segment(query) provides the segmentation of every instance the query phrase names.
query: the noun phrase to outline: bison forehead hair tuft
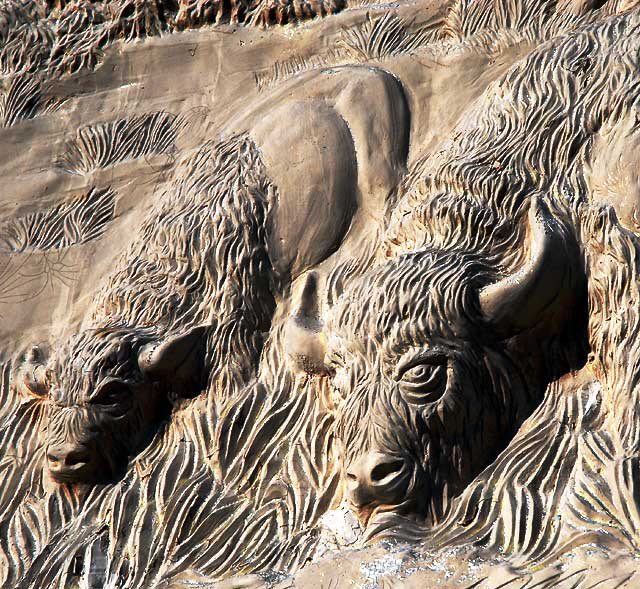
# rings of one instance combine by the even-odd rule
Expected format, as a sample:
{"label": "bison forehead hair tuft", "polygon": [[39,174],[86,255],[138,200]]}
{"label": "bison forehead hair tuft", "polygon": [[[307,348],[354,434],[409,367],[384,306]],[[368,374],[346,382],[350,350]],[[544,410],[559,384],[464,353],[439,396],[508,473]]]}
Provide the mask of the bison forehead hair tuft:
{"label": "bison forehead hair tuft", "polygon": [[400,256],[369,273],[343,293],[330,315],[328,323],[328,332],[338,337],[329,344],[329,356],[341,340],[369,340],[383,346],[386,352],[397,353],[404,346],[411,346],[427,335],[449,340],[457,338],[473,339],[476,330],[482,323],[477,301],[477,288],[488,281],[490,273],[477,257],[469,254],[431,250],[423,250]]}
{"label": "bison forehead hair tuft", "polygon": [[139,383],[142,379],[137,362],[137,354],[141,347],[155,338],[156,334],[150,329],[132,329],[125,326],[85,330],[73,336],[54,353],[47,367],[50,395],[54,402],[64,405],[75,405],[84,403],[98,382],[107,375],[112,377]]}

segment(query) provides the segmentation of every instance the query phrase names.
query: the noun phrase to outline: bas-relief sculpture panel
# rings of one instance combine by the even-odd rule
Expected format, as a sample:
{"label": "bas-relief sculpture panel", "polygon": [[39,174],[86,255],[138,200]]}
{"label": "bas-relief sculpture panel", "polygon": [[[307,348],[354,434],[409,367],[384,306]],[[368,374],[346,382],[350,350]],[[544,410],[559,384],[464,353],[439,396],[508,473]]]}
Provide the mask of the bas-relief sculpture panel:
{"label": "bas-relief sculpture panel", "polygon": [[2,217],[0,231],[2,346],[0,425],[0,574],[3,587],[510,587],[634,587],[639,539],[637,374],[638,288],[638,141],[640,14],[634,2],[461,1],[378,5],[210,2],[6,3],[0,10]]}

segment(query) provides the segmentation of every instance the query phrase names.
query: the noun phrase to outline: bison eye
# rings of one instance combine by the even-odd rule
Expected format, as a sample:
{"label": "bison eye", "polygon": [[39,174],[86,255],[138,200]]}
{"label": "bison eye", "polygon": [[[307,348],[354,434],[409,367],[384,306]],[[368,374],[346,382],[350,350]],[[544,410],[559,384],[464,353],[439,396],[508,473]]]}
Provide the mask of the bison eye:
{"label": "bison eye", "polygon": [[402,367],[398,374],[399,386],[402,393],[408,402],[415,404],[423,404],[435,401],[441,397],[445,390],[447,379],[447,368],[446,357],[442,356],[418,358]]}
{"label": "bison eye", "polygon": [[131,398],[131,391],[127,386],[120,382],[111,382],[101,388],[95,396],[91,400],[91,404],[105,406],[116,406],[124,403]]}

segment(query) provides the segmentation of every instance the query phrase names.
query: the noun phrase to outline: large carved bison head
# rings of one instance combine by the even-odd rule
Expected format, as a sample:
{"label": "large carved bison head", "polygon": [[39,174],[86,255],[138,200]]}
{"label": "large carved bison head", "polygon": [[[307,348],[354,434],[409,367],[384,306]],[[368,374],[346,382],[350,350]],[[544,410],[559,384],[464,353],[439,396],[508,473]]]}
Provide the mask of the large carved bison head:
{"label": "large carved bison head", "polygon": [[[529,252],[517,273],[496,280],[496,269],[475,254],[423,250],[398,257],[363,276],[347,288],[322,320],[317,308],[315,277],[308,279],[300,305],[291,318],[285,332],[285,345],[297,369],[326,375],[333,390],[336,434],[342,459],[343,488],[348,501],[365,524],[375,514],[385,511],[414,515],[433,523],[443,516],[451,499],[460,493],[496,457],[541,398],[546,384],[545,376],[530,369],[545,362],[528,362],[525,357],[545,356],[544,338],[554,338],[577,309],[583,286],[570,261],[565,235],[541,205],[534,202],[529,213]],[[514,342],[520,335],[536,347],[520,352]],[[536,340],[525,335],[534,331],[540,334]]]}
{"label": "large carved bison head", "polygon": [[160,340],[148,330],[124,328],[87,330],[73,337],[45,360],[37,348],[31,351],[21,369],[18,384],[27,395],[34,396],[48,405],[46,415],[46,467],[53,480],[62,483],[87,483],[108,482],[120,473],[129,456],[136,451],[149,439],[157,425],[167,413],[170,395],[187,393],[198,389],[202,380],[202,357],[206,328],[199,327],[182,334]]}

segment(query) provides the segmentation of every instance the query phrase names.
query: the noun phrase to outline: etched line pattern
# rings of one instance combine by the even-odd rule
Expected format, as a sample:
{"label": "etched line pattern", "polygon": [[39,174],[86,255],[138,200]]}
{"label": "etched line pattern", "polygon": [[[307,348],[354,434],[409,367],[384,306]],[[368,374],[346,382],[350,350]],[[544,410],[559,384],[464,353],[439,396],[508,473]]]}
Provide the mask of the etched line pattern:
{"label": "etched line pattern", "polygon": [[[26,535],[33,519],[38,520],[53,500],[36,487],[28,511],[13,505],[8,511],[11,528],[0,528],[0,558],[7,563],[5,583],[23,587],[68,586],[90,580],[93,586],[118,586],[124,579],[136,586],[153,586],[182,572],[186,565],[213,578],[268,569],[295,570],[311,557],[318,541],[317,521],[333,499],[339,480],[331,459],[332,419],[321,407],[307,379],[295,380],[278,364],[271,380],[277,387],[250,383],[225,405],[218,387],[226,389],[223,379],[212,379],[217,411],[212,418],[200,402],[185,403],[160,430],[152,443],[135,458],[121,481],[109,486],[95,486],[87,497],[71,494],[82,506],[79,511],[60,500],[71,519],[51,518],[40,527],[37,539]],[[252,294],[238,297],[227,282],[241,271],[247,271],[243,293],[253,293],[259,269],[253,261],[260,258],[261,228],[248,226],[266,199],[264,173],[255,147],[242,137],[225,141],[212,153],[211,146],[195,152],[169,202],[164,202],[146,221],[154,241],[142,234],[139,244],[147,258],[159,255],[152,250],[155,244],[164,263],[187,258],[180,248],[193,245],[188,258],[194,264],[205,247],[210,225],[202,236],[195,231],[206,220],[214,224],[221,238],[213,241],[220,279],[213,271],[207,277],[214,291],[207,300],[219,301],[216,310],[242,303],[246,318],[249,300],[265,298]],[[252,361],[256,352],[229,330],[238,326],[237,314],[231,313],[228,321],[220,314],[221,330],[213,340],[223,358],[229,359],[233,350]],[[159,273],[141,273],[128,256],[128,270],[111,286],[118,291],[139,278],[149,291],[149,277]],[[0,439],[23,431],[29,438],[10,440],[11,447],[22,448],[31,440],[42,440],[30,426],[11,426],[7,432],[0,430]],[[187,230],[178,239],[165,241],[156,219],[170,220],[172,230],[181,231],[178,217],[184,214]],[[44,398],[22,404],[35,412],[50,411],[46,425],[57,408]],[[22,498],[31,490],[24,478],[10,479]],[[43,471],[43,451],[32,460],[35,472]],[[18,478],[21,465],[6,465]],[[163,256],[168,246],[177,248],[177,254]],[[241,249],[247,250],[248,262],[242,264]],[[145,305],[150,312],[163,311],[156,305]],[[235,245],[231,255],[219,247]],[[11,544],[12,535],[20,535],[21,542]],[[191,223],[190,214],[195,214],[200,225]],[[235,213],[236,224],[224,223]],[[193,270],[182,273],[192,282]],[[229,376],[242,379],[244,371]],[[235,262],[234,270],[223,266]],[[239,177],[239,167],[247,173]]]}
{"label": "etched line pattern", "polygon": [[70,73],[84,67],[95,65],[108,37],[108,28],[104,28],[104,17],[96,8],[86,4],[68,7],[47,16],[43,12],[34,2],[4,2],[0,16],[4,25],[0,31],[0,72],[4,74],[13,73],[27,73],[32,74],[46,70],[48,74]]}
{"label": "etched line pattern", "polygon": [[[316,539],[314,523],[331,501],[338,481],[331,458],[333,421],[316,405],[309,381],[294,380],[273,357],[265,369],[267,385],[255,384],[252,368],[229,374],[243,385],[229,403],[207,413],[197,401],[177,409],[146,450],[130,464],[123,480],[113,485],[73,491],[63,484],[53,497],[39,488],[42,457],[35,433],[43,405],[28,401],[17,406],[0,421],[0,449],[17,449],[16,456],[0,451],[0,474],[13,494],[0,487],[0,540],[0,585],[22,587],[119,586],[152,587],[189,567],[214,578],[267,569],[293,571],[311,556]],[[442,524],[434,528],[401,523],[402,539],[433,542],[437,547],[474,543],[508,554],[515,565],[547,562],[563,550],[561,532],[569,528],[601,531],[603,524],[636,532],[640,520],[635,509],[637,460],[635,456],[592,474],[617,453],[609,450],[610,440],[599,431],[606,411],[618,416],[617,402],[600,403],[601,388],[564,387],[560,382],[548,390],[543,404],[495,461],[448,507]],[[214,337],[217,365],[237,365],[262,347],[232,332],[254,298],[246,293],[264,294],[254,284],[260,273],[262,224],[247,228],[258,214],[262,220],[270,192],[260,169],[249,188],[244,181],[260,164],[255,148],[244,141],[230,141],[220,149],[217,166],[199,165],[211,156],[205,148],[184,168],[174,199],[148,219],[132,252],[145,254],[126,258],[103,298],[134,324],[157,324],[162,306],[146,304],[151,290],[158,301],[183,294],[183,326],[208,311],[200,298],[203,284],[210,288],[206,301],[227,323]],[[513,123],[496,107],[483,106],[492,125],[477,121],[478,132],[448,150],[449,177],[440,180],[453,200],[463,193],[503,218],[512,218],[533,187],[556,180],[546,169],[569,174],[575,151],[571,146],[580,127],[556,130],[551,123],[543,128],[549,136],[546,144],[539,130],[527,127],[515,109]],[[595,587],[586,571],[544,571],[528,577],[521,587]],[[402,34],[375,36],[375,25],[353,43],[362,56],[390,54],[402,45]],[[617,333],[608,321],[606,338],[627,338],[602,342],[602,356],[628,372],[614,352],[625,344],[638,357],[629,340],[631,321],[621,321]],[[612,50],[610,60],[621,73],[615,80],[604,67],[599,77],[620,84],[626,98],[634,87],[635,64],[625,74],[624,63]],[[513,90],[513,98],[533,112],[532,96],[553,115],[553,93],[540,86],[537,93]],[[416,250],[421,231],[434,228],[433,219],[415,215],[415,232],[397,232],[399,245]],[[448,237],[445,217],[439,221],[450,249],[477,217],[462,215],[450,224]],[[597,42],[623,38],[614,21]],[[150,283],[149,276],[177,278],[162,291]],[[605,475],[623,491],[616,496],[599,486]],[[623,261],[626,257],[629,236],[614,234]],[[39,241],[39,233],[29,241],[30,222],[26,222],[17,245]],[[216,396],[230,388],[222,379],[209,384]],[[556,97],[564,68],[552,67]],[[566,41],[563,49],[580,55],[575,36]],[[511,139],[498,151],[488,139],[507,136]],[[486,168],[499,170],[511,163],[508,182]],[[595,80],[590,86],[593,96],[612,96],[614,92],[601,91]],[[557,515],[564,504],[571,507],[573,522]],[[618,402],[634,409],[625,386]],[[525,73],[542,71],[539,54]],[[399,288],[388,288],[389,303],[397,303]],[[638,255],[622,266],[632,268],[636,280]],[[635,429],[618,437],[631,443],[637,436]],[[553,47],[553,66],[562,55],[563,47]],[[55,233],[42,243],[60,243],[60,233]],[[381,534],[391,529],[390,521],[380,520]],[[208,247],[215,265],[200,257]],[[567,96],[575,96],[579,90],[566,83]],[[610,318],[617,309],[605,306],[601,312]],[[638,423],[621,415],[614,423]],[[634,310],[637,300],[617,299],[630,302],[623,307]],[[528,136],[535,137],[537,149],[529,149]],[[174,233],[159,231],[161,219]],[[526,117],[527,121],[546,122],[546,117]],[[629,291],[627,280],[611,279]],[[0,389],[0,400],[15,401]],[[399,313],[380,315],[395,321]],[[256,333],[257,319],[246,332]]]}
{"label": "etched line pattern", "polygon": [[325,52],[308,56],[296,55],[288,59],[276,61],[271,67],[264,71],[255,72],[255,82],[257,87],[260,91],[274,85],[278,82],[291,77],[298,73],[320,67],[348,62],[342,50],[332,48]]}
{"label": "etched line pattern", "polygon": [[281,25],[338,12],[346,6],[344,0],[182,0],[176,2],[168,3],[161,0],[111,0],[105,3],[105,12],[118,35],[129,41],[137,38],[160,35],[166,32],[223,23],[241,24],[265,26],[272,25]]}
{"label": "etched line pattern", "polygon": [[345,0],[258,0],[247,9],[246,22],[252,25],[265,26],[276,23],[282,25],[291,22],[300,21],[317,16],[325,16],[341,11],[346,5]]}
{"label": "etched line pattern", "polygon": [[266,70],[254,73],[256,86],[260,90],[270,87],[299,73],[321,67],[374,60],[383,60],[424,47],[435,40],[438,34],[438,22],[427,23],[413,30],[410,23],[405,22],[392,11],[387,11],[382,16],[372,17],[368,15],[367,20],[362,24],[342,30],[337,46],[324,52],[308,56],[296,55],[288,59],[276,62]]}
{"label": "etched line pattern", "polygon": [[[261,570],[295,570],[311,557],[318,539],[312,528],[335,489],[336,475],[325,478],[322,461],[330,442],[330,423],[314,413],[313,395],[303,393],[297,398],[260,396],[253,391],[244,401],[220,419],[220,434],[240,433],[241,443],[232,445],[234,453],[248,461],[239,460],[220,482],[208,466],[205,454],[222,457],[221,439],[213,441],[213,448],[204,447],[202,438],[188,432],[202,432],[204,417],[191,409],[183,417],[179,428],[171,425],[156,438],[156,443],[138,457],[124,480],[116,486],[97,487],[85,498],[63,485],[55,498],[36,499],[36,492],[27,506],[9,513],[11,525],[6,538],[17,535],[21,541],[0,555],[8,564],[5,582],[21,582],[21,587],[39,587],[57,582],[62,586],[91,578],[100,586],[117,586],[123,578],[138,586],[153,586],[183,571],[185,564],[210,578],[219,578]],[[50,516],[38,529],[37,539],[29,532],[34,515],[45,510],[74,516]],[[12,462],[10,471],[23,490],[29,481]],[[247,407],[262,427],[244,420]],[[244,487],[244,493],[226,484],[233,479]],[[23,439],[10,441],[14,448],[27,442]],[[43,547],[55,542],[56,550],[48,552]],[[265,440],[274,424],[277,433]],[[20,431],[34,431],[25,425]],[[38,404],[29,404],[35,412]],[[282,469],[283,456],[288,456]]]}
{"label": "etched line pattern", "polygon": [[44,114],[58,108],[62,101],[54,98],[44,98],[42,92],[42,81],[36,76],[32,77],[26,74],[10,76],[0,82],[0,128],[9,127],[20,121],[33,118],[39,114]]}
{"label": "etched line pattern", "polygon": [[132,119],[125,118],[111,122],[83,127],[77,131],[75,138],[68,142],[64,154],[57,163],[58,167],[71,174],[84,174],[128,160],[144,156],[171,154],[175,151],[175,142],[180,132],[187,124],[187,118],[164,112],[145,113]]}
{"label": "etched line pattern", "polygon": [[116,193],[109,188],[102,189],[92,188],[88,193],[65,203],[57,205],[47,210],[37,211],[12,219],[0,228],[0,242],[5,250],[12,252],[21,252],[54,250],[88,242],[101,236],[115,216]]}
{"label": "etched line pattern", "polygon": [[9,0],[0,6],[0,74],[7,77],[0,81],[0,127],[7,127],[48,112],[58,107],[65,100],[47,96],[47,87],[62,76],[97,67],[103,57],[105,49],[113,43],[124,40],[129,42],[141,38],[161,35],[184,29],[229,22],[263,26],[295,22],[336,12],[344,8],[344,0],[185,0],[169,3],[158,0],[112,0],[100,3],[58,1],[37,3],[29,0]]}
{"label": "etched line pattern", "polygon": [[380,60],[404,53],[408,53],[435,40],[438,33],[438,28],[428,24],[421,27],[414,31],[410,30],[409,25],[394,13],[390,11],[377,18],[373,18],[369,15],[366,21],[360,26],[342,30],[340,42],[348,56],[359,61],[367,61],[373,59]]}
{"label": "etched line pattern", "polygon": [[81,7],[74,5],[46,17],[38,3],[21,0],[2,4],[0,15],[0,73],[5,77],[0,83],[0,127],[8,127],[58,108],[66,99],[47,95],[47,90],[51,83],[63,75],[94,67],[98,64],[109,39],[109,28],[104,26],[104,19],[93,6],[84,3]]}
{"label": "etched line pattern", "polygon": [[52,288],[57,284],[68,286],[77,279],[78,269],[77,265],[68,259],[69,249],[37,252],[31,251],[20,259],[9,258],[4,265],[0,264],[0,304],[19,303],[25,303],[36,298],[48,288]]}

